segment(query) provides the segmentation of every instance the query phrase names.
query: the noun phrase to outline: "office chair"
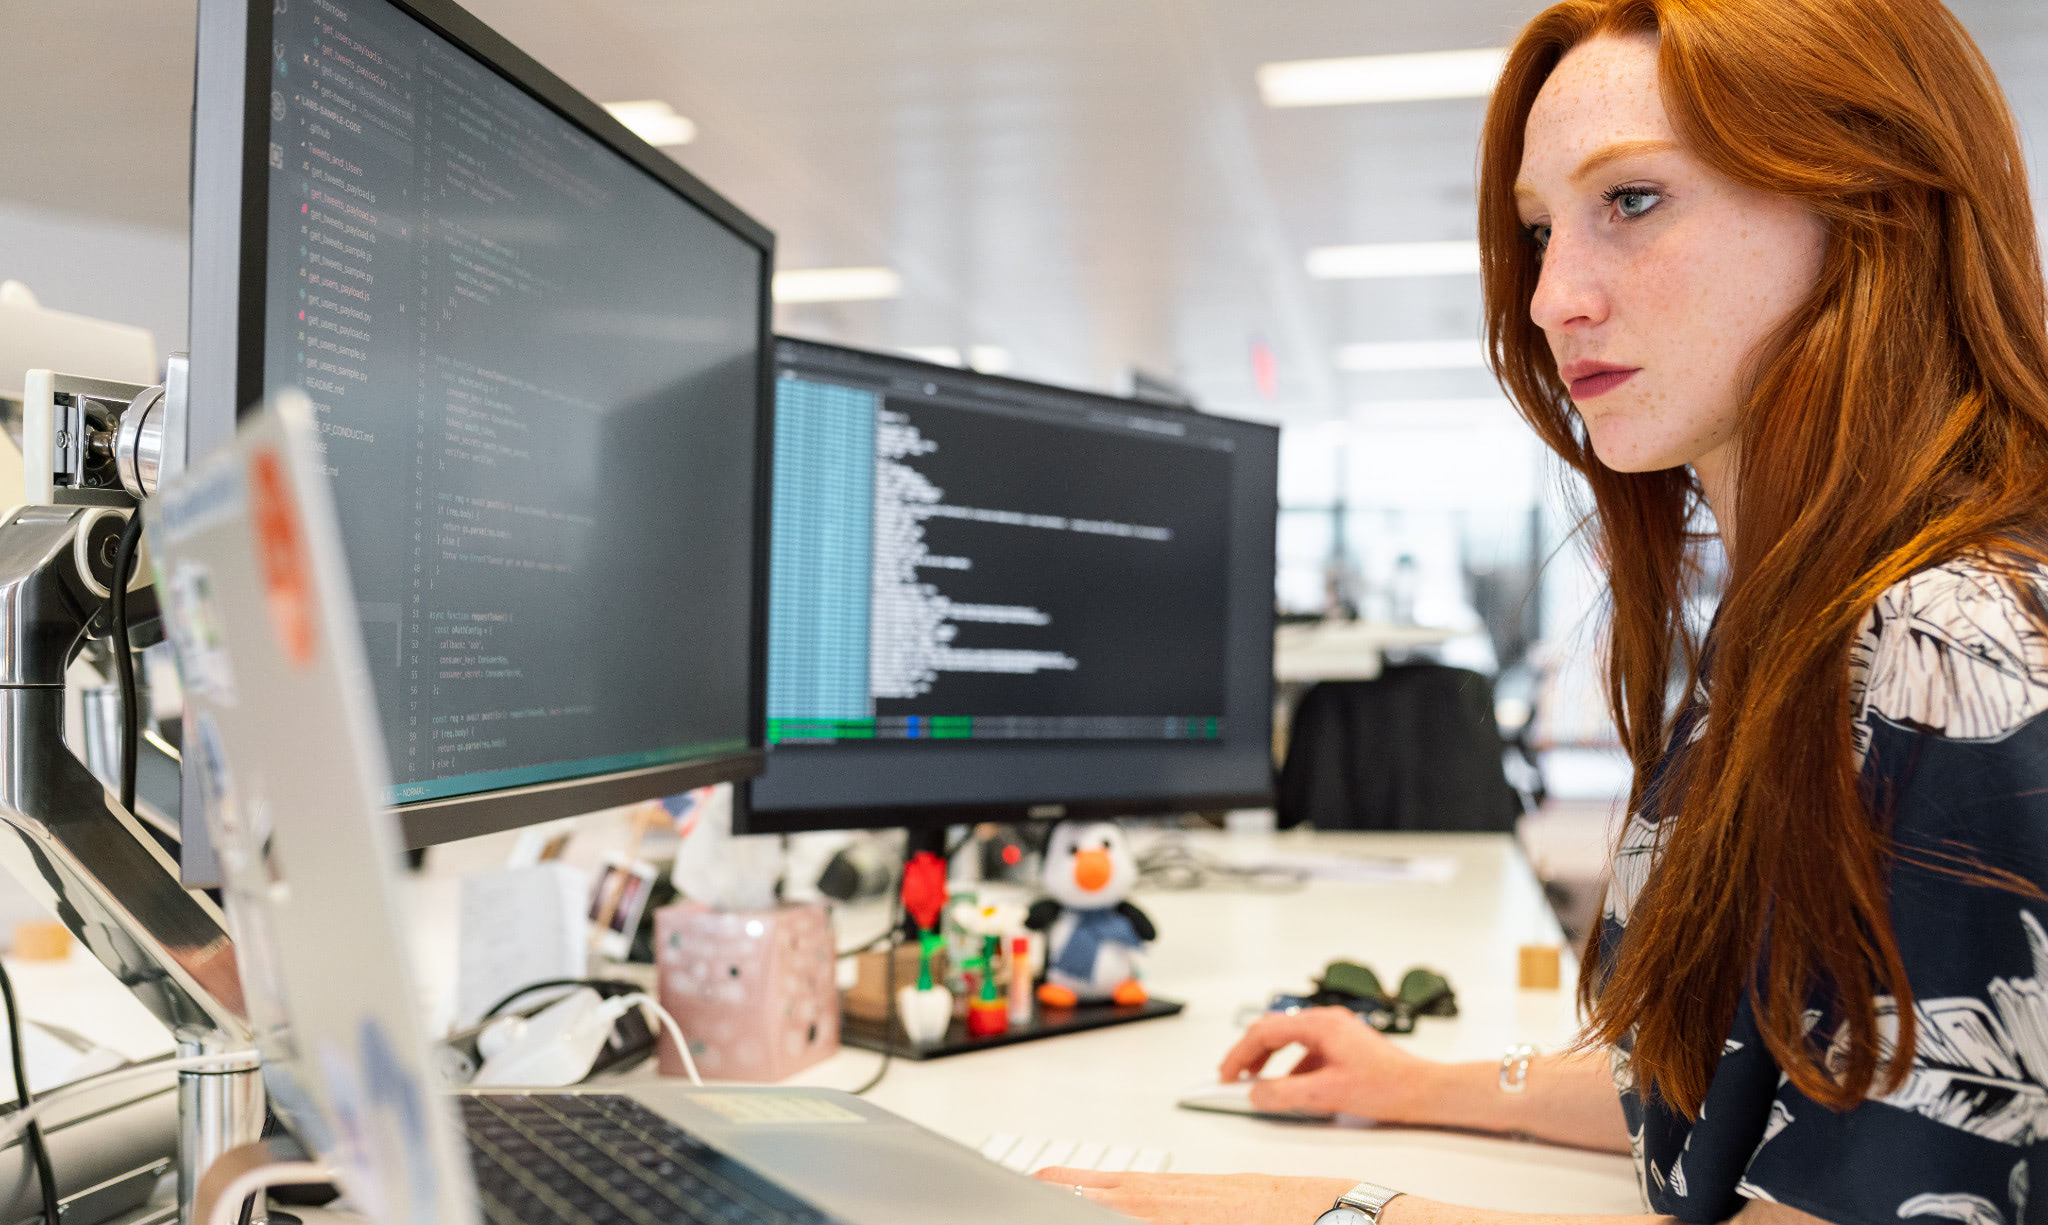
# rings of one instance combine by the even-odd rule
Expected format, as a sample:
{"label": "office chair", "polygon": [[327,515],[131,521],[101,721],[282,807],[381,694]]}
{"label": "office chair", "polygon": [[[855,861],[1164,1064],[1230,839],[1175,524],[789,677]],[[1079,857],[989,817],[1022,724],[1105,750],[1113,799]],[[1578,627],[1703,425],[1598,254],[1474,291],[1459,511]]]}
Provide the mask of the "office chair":
{"label": "office chair", "polygon": [[1309,689],[1298,708],[1277,788],[1278,825],[1286,829],[1307,821],[1319,829],[1511,832],[1524,807],[1502,770],[1503,747],[1488,680],[1478,673],[1436,664],[1411,664],[1387,667],[1378,679],[1359,682],[1324,682]]}

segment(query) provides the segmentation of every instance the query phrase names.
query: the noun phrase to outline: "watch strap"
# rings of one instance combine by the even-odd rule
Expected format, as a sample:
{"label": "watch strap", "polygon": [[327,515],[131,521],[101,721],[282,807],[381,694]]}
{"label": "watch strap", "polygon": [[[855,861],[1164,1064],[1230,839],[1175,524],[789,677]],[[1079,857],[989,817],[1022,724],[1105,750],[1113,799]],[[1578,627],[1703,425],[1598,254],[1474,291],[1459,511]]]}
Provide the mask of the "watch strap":
{"label": "watch strap", "polygon": [[1381,1215],[1387,1203],[1403,1193],[1371,1182],[1362,1182],[1338,1198],[1335,1206],[1353,1208],[1364,1215],[1369,1225],[1379,1225]]}

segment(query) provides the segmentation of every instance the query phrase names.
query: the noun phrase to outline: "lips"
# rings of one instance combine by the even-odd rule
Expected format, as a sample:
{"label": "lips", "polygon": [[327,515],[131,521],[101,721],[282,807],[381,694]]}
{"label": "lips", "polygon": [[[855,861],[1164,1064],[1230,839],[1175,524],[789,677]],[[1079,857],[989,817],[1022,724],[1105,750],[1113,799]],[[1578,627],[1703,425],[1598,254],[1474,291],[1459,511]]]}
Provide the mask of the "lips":
{"label": "lips", "polygon": [[1559,372],[1569,385],[1572,398],[1581,401],[1601,395],[1619,386],[1641,369],[1610,363],[1588,361],[1567,363]]}
{"label": "lips", "polygon": [[1571,381],[1571,396],[1576,400],[1585,400],[1602,394],[1620,385],[1637,372],[1633,370],[1621,370],[1605,372]]}

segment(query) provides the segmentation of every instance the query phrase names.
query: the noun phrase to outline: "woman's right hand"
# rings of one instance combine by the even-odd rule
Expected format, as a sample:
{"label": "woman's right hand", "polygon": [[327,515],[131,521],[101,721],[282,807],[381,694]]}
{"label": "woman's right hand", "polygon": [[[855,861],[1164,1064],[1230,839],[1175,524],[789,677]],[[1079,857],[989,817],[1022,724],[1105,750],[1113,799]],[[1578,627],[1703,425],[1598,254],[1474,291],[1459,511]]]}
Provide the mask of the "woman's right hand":
{"label": "woman's right hand", "polygon": [[1428,1080],[1440,1065],[1403,1050],[1344,1007],[1326,1007],[1291,1013],[1271,1013],[1254,1022],[1221,1062],[1218,1075],[1224,1083],[1257,1076],[1274,1053],[1297,1043],[1307,1050],[1288,1075],[1257,1079],[1250,1092],[1251,1105],[1260,1111],[1338,1113],[1387,1122],[1426,1123],[1420,1112],[1430,1097]]}

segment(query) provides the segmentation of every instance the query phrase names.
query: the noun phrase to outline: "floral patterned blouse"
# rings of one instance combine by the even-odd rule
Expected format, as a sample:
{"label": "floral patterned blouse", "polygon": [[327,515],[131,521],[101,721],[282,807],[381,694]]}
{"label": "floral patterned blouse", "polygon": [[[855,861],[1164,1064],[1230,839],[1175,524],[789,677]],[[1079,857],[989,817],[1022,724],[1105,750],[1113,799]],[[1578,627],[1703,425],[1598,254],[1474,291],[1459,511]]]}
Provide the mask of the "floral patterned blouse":
{"label": "floral patterned blouse", "polygon": [[[1614,1052],[1613,1067],[1646,1200],[1652,1209],[1691,1222],[1725,1221],[1748,1199],[1778,1201],[1839,1225],[1954,1221],[1974,1225],[2048,1224],[2048,906],[1902,864],[1893,874],[1891,918],[1913,989],[1918,1038],[1910,1074],[1897,1090],[1840,1113],[1806,1098],[1787,1081],[1764,1046],[1747,1000],[1740,1004],[1698,1119],[1688,1119],[1638,1090],[1626,1044]],[[1921,572],[1890,589],[1876,604],[1851,653],[1856,742],[1865,776],[1896,795],[1894,836],[1904,845],[1965,845],[1983,861],[2048,887],[2048,646],[2004,579],[1967,559]],[[1602,935],[1603,954],[1612,956],[1655,860],[1657,814],[1633,813],[1617,851]],[[1680,718],[1660,773],[1689,745],[1704,711],[1696,707]],[[1880,995],[1880,1019],[1896,1033],[1895,1002]],[[2048,571],[2035,584],[2048,600]]]}

